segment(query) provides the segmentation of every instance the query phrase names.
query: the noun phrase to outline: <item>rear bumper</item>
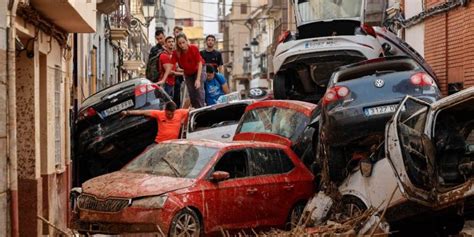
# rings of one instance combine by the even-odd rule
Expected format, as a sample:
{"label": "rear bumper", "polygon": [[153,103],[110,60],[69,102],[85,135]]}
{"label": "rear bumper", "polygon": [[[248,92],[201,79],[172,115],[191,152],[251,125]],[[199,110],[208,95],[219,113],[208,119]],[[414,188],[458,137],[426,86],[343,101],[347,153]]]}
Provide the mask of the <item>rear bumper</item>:
{"label": "rear bumper", "polygon": [[77,143],[79,152],[84,153],[95,153],[99,152],[107,146],[118,142],[127,144],[127,140],[131,141],[130,145],[140,142],[145,142],[152,143],[157,131],[156,120],[140,116],[140,117],[137,116],[115,121],[115,122],[106,126],[102,126],[101,124],[94,125],[85,130],[80,134]]}

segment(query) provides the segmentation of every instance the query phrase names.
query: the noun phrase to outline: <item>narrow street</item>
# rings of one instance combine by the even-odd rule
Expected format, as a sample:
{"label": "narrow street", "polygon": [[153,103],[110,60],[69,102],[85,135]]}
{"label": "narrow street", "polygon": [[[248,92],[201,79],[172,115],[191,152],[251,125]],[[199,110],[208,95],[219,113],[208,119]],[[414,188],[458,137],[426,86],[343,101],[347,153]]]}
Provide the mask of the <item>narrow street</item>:
{"label": "narrow street", "polygon": [[0,3],[0,165],[0,236],[274,236],[474,236],[474,52],[474,3],[464,0],[288,0],[5,0]]}

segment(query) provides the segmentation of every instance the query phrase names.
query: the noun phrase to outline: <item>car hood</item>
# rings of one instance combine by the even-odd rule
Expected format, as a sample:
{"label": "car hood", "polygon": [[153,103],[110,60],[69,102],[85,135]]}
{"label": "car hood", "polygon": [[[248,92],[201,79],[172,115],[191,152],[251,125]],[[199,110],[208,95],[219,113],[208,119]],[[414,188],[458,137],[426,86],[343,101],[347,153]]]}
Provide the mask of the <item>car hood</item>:
{"label": "car hood", "polygon": [[84,193],[91,194],[97,197],[102,198],[114,197],[129,198],[148,196],[153,196],[189,187],[195,183],[195,179],[180,178],[163,176],[159,176],[142,173],[136,173],[119,171],[94,178],[84,183],[82,187]]}

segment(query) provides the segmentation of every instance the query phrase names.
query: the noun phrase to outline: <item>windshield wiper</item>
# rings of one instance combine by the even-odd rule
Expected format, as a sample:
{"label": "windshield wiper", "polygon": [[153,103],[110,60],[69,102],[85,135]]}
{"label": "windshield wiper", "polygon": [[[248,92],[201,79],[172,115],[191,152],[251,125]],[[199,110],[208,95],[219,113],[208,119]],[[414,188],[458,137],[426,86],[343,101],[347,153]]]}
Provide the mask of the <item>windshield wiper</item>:
{"label": "windshield wiper", "polygon": [[166,164],[170,167],[176,177],[182,177],[182,176],[178,170],[164,157],[161,159],[164,160]]}

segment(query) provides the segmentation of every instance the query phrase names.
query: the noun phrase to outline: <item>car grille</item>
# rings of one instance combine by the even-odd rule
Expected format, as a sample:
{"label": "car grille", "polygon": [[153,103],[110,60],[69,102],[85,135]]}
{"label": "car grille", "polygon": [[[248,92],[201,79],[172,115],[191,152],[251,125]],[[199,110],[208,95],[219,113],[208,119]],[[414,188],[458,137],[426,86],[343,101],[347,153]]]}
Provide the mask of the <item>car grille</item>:
{"label": "car grille", "polygon": [[89,195],[81,194],[77,199],[77,204],[79,209],[91,210],[105,212],[116,212],[121,211],[121,210],[129,205],[131,201],[130,199],[99,199],[93,196]]}

